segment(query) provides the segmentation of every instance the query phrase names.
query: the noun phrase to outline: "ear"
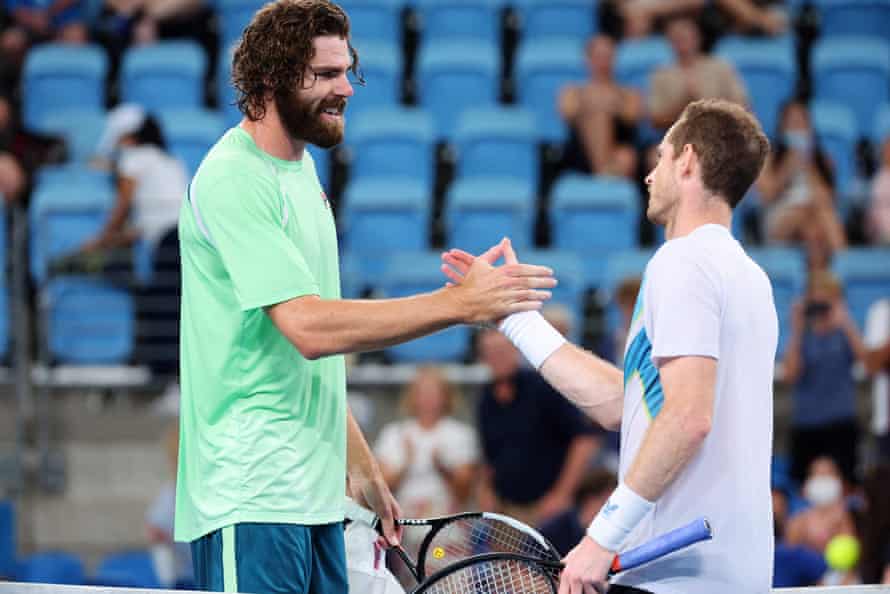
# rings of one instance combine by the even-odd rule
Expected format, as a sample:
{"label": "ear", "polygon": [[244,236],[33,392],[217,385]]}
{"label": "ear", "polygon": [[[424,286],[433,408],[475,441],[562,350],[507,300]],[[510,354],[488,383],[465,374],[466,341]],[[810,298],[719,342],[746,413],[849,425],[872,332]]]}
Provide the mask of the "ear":
{"label": "ear", "polygon": [[686,177],[692,175],[697,164],[697,157],[692,144],[684,144],[679,161],[679,169],[680,177]]}

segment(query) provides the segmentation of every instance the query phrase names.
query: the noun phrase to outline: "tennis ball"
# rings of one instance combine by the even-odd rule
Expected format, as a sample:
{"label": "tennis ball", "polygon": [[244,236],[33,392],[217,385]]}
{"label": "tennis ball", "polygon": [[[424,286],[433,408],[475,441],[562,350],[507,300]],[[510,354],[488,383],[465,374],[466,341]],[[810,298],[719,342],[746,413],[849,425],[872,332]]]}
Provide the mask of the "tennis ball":
{"label": "tennis ball", "polygon": [[840,535],[833,538],[828,544],[825,550],[824,556],[826,561],[831,568],[838,571],[847,571],[853,568],[858,561],[860,553],[860,546],[859,542],[855,537],[848,535]]}

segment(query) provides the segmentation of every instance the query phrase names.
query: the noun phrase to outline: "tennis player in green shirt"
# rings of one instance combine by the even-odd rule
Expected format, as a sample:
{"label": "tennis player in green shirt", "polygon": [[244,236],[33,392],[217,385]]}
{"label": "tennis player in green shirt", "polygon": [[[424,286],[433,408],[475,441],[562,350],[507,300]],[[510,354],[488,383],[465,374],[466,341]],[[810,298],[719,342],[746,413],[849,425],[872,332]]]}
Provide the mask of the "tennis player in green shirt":
{"label": "tennis player in green shirt", "polygon": [[[480,257],[463,284],[408,298],[375,301],[341,300],[335,222],[305,144],[329,148],[341,142],[344,132],[344,113],[358,69],[358,56],[349,43],[349,19],[338,6],[326,0],[277,0],[260,9],[246,29],[233,57],[233,79],[244,118],[212,147],[192,180],[179,220],[182,265],[181,377],[182,397],[175,531],[177,541],[191,541],[198,587],[216,591],[346,594],[347,584],[342,523],[344,493],[348,492],[382,516],[386,541],[396,545],[399,535],[393,520],[401,513],[347,405],[343,353],[379,349],[461,323],[482,323],[539,307],[555,283],[550,269],[525,264],[493,268]],[[490,254],[506,249],[503,241]]]}

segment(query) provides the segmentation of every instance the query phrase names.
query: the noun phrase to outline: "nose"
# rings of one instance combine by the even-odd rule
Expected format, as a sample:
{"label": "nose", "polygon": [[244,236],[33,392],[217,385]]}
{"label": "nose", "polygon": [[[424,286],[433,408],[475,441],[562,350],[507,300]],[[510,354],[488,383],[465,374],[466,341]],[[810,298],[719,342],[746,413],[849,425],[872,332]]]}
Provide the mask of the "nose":
{"label": "nose", "polygon": [[644,181],[647,186],[650,186],[652,183],[652,178],[653,176],[651,171],[645,178]]}
{"label": "nose", "polygon": [[340,85],[338,87],[335,91],[338,95],[345,97],[350,97],[354,95],[354,89],[347,76],[343,76],[337,81],[340,81]]}

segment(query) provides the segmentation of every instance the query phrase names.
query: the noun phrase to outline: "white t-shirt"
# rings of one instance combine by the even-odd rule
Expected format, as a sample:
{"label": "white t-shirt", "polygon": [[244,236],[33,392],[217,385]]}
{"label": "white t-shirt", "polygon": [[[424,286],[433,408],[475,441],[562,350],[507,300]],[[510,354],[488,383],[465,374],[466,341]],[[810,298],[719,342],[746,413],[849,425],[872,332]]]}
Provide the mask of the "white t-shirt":
{"label": "white t-shirt", "polygon": [[479,452],[476,434],[472,427],[449,417],[441,419],[431,430],[425,430],[413,418],[388,424],[382,430],[375,447],[375,452],[379,460],[396,469],[401,468],[405,461],[405,439],[410,440],[414,449],[413,459],[395,494],[407,517],[426,517],[455,512],[452,499],[446,483],[434,466],[433,455],[437,453],[442,463],[449,469],[479,461]]}
{"label": "white t-shirt", "polygon": [[154,145],[142,145],[134,147],[128,147],[122,151],[118,164],[120,175],[135,180],[134,207],[134,226],[140,230],[143,238],[153,246],[159,241],[165,232],[177,225],[181,202],[185,194],[188,182],[187,175],[183,164]]}
{"label": "white t-shirt", "polygon": [[[872,387],[873,411],[871,428],[873,433],[880,436],[887,434],[890,423],[890,376],[886,369],[874,374]],[[882,347],[890,338],[890,299],[885,298],[874,303],[869,307],[865,330],[865,344],[868,349],[876,349]]]}
{"label": "white t-shirt", "polygon": [[615,577],[614,582],[662,594],[768,594],[772,579],[774,542],[770,484],[773,414],[773,375],[778,333],[778,323],[770,281],[761,268],[751,260],[725,227],[709,224],[663,245],[649,262],[635,308],[625,355],[625,394],[621,429],[620,476],[623,481],[653,420],[659,414],[664,399],[658,369],[660,360],[671,357],[702,356],[717,359],[717,378],[711,430],[700,449],[656,503],[655,508],[631,534],[627,549],[703,516],[709,520],[714,532],[713,540],[696,545]]}

